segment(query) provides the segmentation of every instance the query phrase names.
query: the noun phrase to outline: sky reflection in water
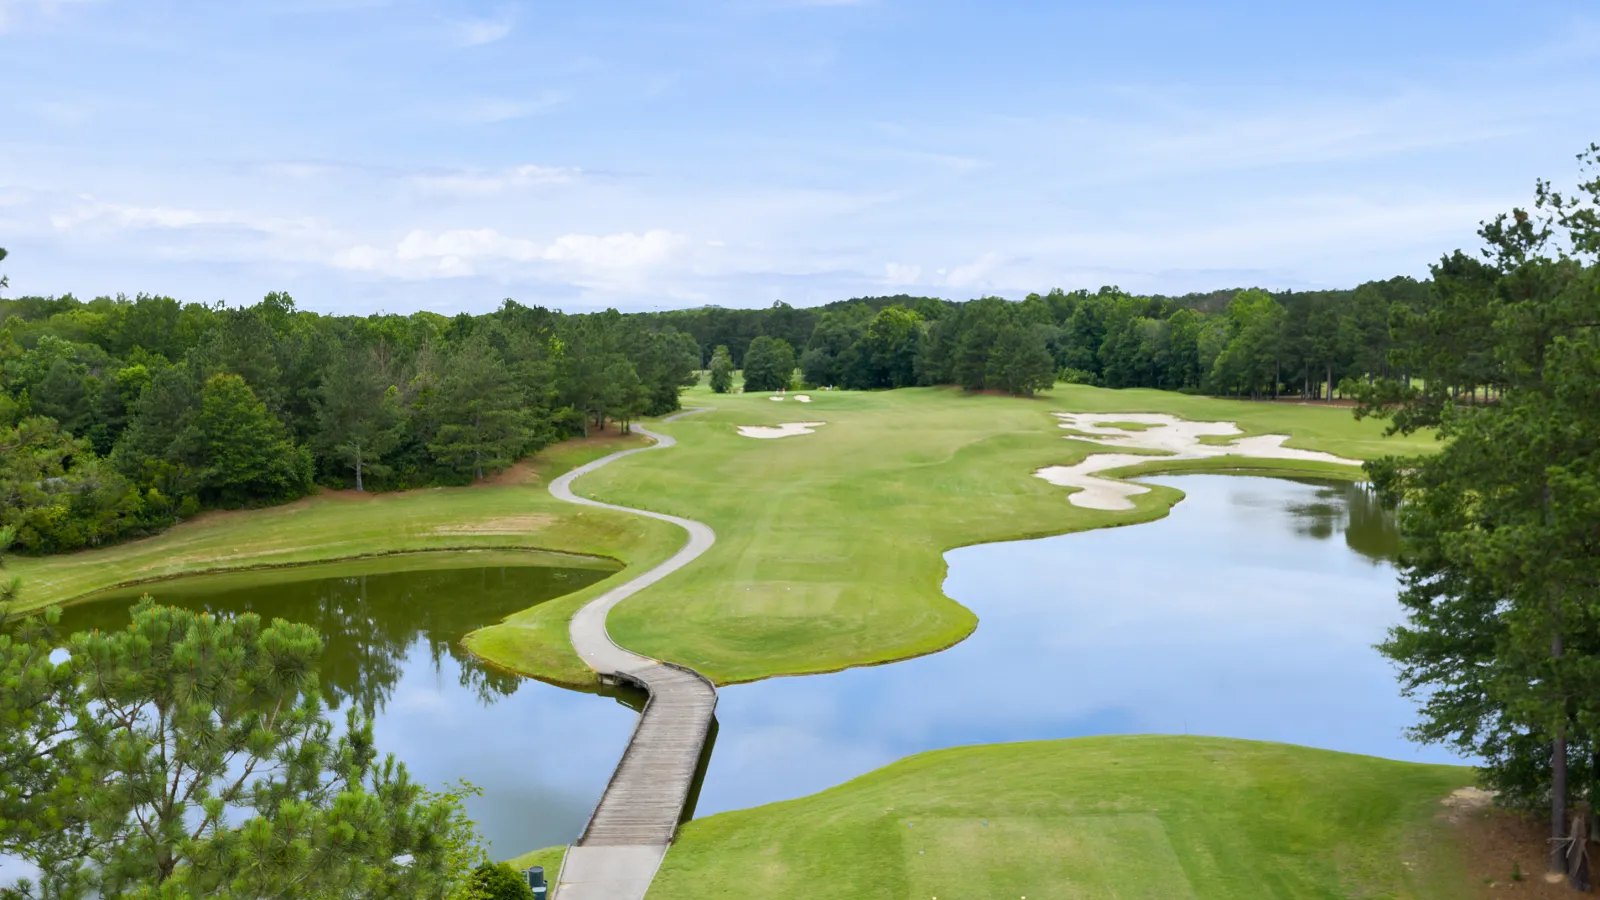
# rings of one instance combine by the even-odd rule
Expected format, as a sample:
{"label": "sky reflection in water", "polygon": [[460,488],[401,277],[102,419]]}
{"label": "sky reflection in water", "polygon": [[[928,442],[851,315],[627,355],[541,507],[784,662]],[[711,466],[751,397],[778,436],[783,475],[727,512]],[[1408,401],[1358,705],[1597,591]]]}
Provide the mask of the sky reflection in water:
{"label": "sky reflection in water", "polygon": [[946,593],[976,612],[981,624],[969,639],[943,653],[891,665],[727,687],[718,702],[721,731],[698,808],[699,815],[808,794],[919,751],[964,744],[1120,733],[1188,733],[1282,741],[1407,760],[1456,762],[1449,752],[1408,743],[1402,730],[1414,721],[1414,705],[1399,696],[1393,671],[1372,647],[1400,617],[1392,558],[1398,540],[1393,523],[1358,485],[1321,485],[1269,478],[1207,475],[1147,479],[1182,489],[1188,497],[1163,521],[1030,541],[976,546],[949,552]]}

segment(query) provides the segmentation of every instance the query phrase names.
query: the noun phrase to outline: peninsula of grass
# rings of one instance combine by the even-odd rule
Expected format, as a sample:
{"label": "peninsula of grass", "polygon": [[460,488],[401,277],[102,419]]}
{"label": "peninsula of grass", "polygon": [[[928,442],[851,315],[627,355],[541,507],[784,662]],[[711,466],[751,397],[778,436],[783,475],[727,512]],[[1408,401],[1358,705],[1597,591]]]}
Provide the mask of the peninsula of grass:
{"label": "peninsula of grass", "polygon": [[[1036,537],[1158,519],[1183,495],[1162,485],[1133,498],[1135,509],[1121,513],[1084,509],[1067,502],[1068,491],[1032,476],[1043,465],[1069,465],[1105,448],[1067,437],[1051,412],[1168,413],[1189,419],[1235,421],[1245,434],[1287,433],[1289,445],[1358,459],[1428,450],[1433,438],[1383,439],[1381,423],[1354,420],[1347,408],[1232,401],[1154,391],[1063,386],[1032,400],[932,388],[877,392],[810,392],[811,402],[771,402],[767,394],[715,395],[698,388],[684,402],[714,409],[658,427],[680,441],[671,451],[638,455],[584,477],[574,490],[600,500],[698,519],[716,530],[718,541],[700,560],[617,606],[607,623],[613,639],[631,650],[691,666],[722,684],[892,661],[942,649],[964,638],[977,624],[973,613],[943,595],[944,551],[969,544]],[[567,672],[577,663],[565,637],[567,609],[559,604],[533,609],[512,624],[474,634],[472,647],[557,660]],[[1359,472],[1348,466],[1236,458],[1165,463],[1156,455],[1142,471],[1243,470],[1353,478]],[[811,434],[762,441],[739,435],[738,426],[825,421]],[[535,650],[525,641],[541,635],[560,644]]]}
{"label": "peninsula of grass", "polygon": [[[547,551],[520,555],[525,564],[605,566],[621,569],[614,576],[575,594],[547,602],[564,625],[557,634],[543,634],[541,621],[531,626],[535,638],[521,641],[522,626],[513,621],[495,639],[472,649],[503,667],[573,685],[593,685],[594,675],[567,649],[564,623],[574,610],[602,590],[663,560],[682,544],[682,531],[665,523],[601,509],[583,508],[555,500],[546,489],[549,479],[605,454],[649,443],[643,437],[606,436],[554,445],[487,484],[389,493],[326,492],[280,507],[204,514],[157,536],[101,549],[47,557],[7,556],[6,572],[22,577],[23,589],[15,611],[36,609],[112,588],[197,574],[265,569],[336,560],[373,559],[368,565],[385,571],[453,562],[416,556],[421,551],[462,550]],[[500,564],[520,558],[495,554]]]}
{"label": "peninsula of grass", "polygon": [[[651,900],[712,900],[793,895],[800,886],[823,886],[830,899],[939,897],[943,900],[1160,898],[1174,900],[1369,897],[1451,900],[1476,896],[1481,885],[1470,884],[1454,825],[1441,815],[1441,800],[1474,780],[1469,768],[1409,763],[1280,744],[1184,736],[1109,736],[1056,741],[964,747],[918,754],[816,795],[691,821],[683,827],[650,889]],[[544,864],[553,878],[561,851],[548,849],[519,858],[519,865]]]}

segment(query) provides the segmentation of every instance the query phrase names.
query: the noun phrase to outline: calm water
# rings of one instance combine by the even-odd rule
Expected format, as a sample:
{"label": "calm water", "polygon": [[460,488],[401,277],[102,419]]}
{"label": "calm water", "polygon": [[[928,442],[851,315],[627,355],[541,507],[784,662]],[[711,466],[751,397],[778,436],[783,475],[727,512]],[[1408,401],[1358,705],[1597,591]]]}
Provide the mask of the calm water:
{"label": "calm water", "polygon": [[[1397,541],[1392,522],[1361,488],[1235,476],[1151,478],[1188,494],[1167,519],[1144,525],[952,551],[945,590],[980,616],[979,629],[964,643],[931,657],[830,675],[778,679],[723,689],[718,712],[720,728],[698,804],[699,815],[811,793],[919,751],[964,744],[1118,733],[1191,733],[1277,740],[1405,759],[1453,761],[1445,752],[1414,748],[1401,734],[1414,715],[1373,645],[1399,617],[1391,558]],[[147,589],[160,600],[222,611],[254,611],[313,624],[329,637],[323,680],[332,697],[374,709],[379,747],[406,760],[416,777],[437,786],[462,777],[487,790],[470,808],[501,856],[574,839],[602,790],[636,717],[619,699],[572,692],[500,673],[476,663],[458,646],[461,635],[518,609],[591,583],[605,572],[505,566],[379,573],[394,560],[348,566],[320,566],[262,575],[189,579]],[[129,596],[68,609],[67,628],[121,626]]]}
{"label": "calm water", "polygon": [[942,653],[891,665],[725,688],[718,706],[721,731],[698,808],[700,815],[812,793],[919,751],[965,744],[1122,733],[1189,733],[1282,741],[1408,760],[1459,762],[1438,748],[1417,748],[1401,733],[1413,720],[1413,705],[1398,696],[1393,671],[1372,647],[1400,617],[1392,559],[1399,539],[1392,521],[1360,486],[1308,484],[1279,479],[1212,475],[1147,479],[1182,489],[1188,496],[1162,521],[1031,541],[984,545],[949,552],[946,592],[980,616],[979,628],[966,641]]}
{"label": "calm water", "polygon": [[[315,625],[328,641],[320,674],[325,695],[341,704],[358,703],[374,712],[377,747],[404,760],[414,777],[436,788],[463,778],[484,789],[484,796],[469,800],[467,807],[499,854],[508,855],[568,841],[582,827],[632,729],[636,713],[613,698],[575,692],[494,670],[474,660],[458,643],[467,632],[533,604],[571,592],[607,576],[607,570],[473,564],[473,555],[445,557],[429,555],[190,579],[146,586],[66,608],[61,624],[65,631],[126,627],[128,606],[143,591],[162,602],[229,613],[250,612]],[[463,567],[381,573],[379,569],[420,565]]]}

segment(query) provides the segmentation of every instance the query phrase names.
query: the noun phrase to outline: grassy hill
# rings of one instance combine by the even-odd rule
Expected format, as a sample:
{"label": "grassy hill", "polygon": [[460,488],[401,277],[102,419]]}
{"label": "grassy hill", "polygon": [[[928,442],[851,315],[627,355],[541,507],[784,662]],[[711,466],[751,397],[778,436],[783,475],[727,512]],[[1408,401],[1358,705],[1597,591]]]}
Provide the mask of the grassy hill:
{"label": "grassy hill", "polygon": [[[697,819],[684,826],[649,894],[651,900],[781,897],[816,893],[840,900],[996,900],[1002,898],[1101,900],[1250,900],[1254,898],[1391,898],[1453,900],[1477,895],[1451,822],[1441,815],[1441,800],[1473,780],[1467,768],[1406,763],[1287,745],[1201,737],[1118,736],[956,748],[916,755],[810,797]],[[528,854],[519,864],[543,863],[554,874],[560,850]]]}

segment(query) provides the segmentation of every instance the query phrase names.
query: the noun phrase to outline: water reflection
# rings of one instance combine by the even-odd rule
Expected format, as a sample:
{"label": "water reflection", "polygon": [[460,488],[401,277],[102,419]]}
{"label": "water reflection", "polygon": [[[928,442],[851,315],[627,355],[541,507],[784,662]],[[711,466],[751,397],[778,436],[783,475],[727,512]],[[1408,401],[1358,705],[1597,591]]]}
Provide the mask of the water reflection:
{"label": "water reflection", "polygon": [[377,746],[405,761],[415,777],[436,788],[463,778],[485,790],[467,806],[497,851],[507,855],[569,841],[580,831],[630,733],[642,698],[633,692],[613,693],[610,701],[511,675],[480,663],[460,646],[460,638],[471,630],[536,603],[574,591],[610,574],[605,570],[477,564],[478,557],[378,560],[172,581],[105,596],[65,608],[61,626],[67,631],[126,627],[128,605],[147,591],[159,602],[222,613],[252,612],[313,625],[327,638],[320,673],[324,694],[342,707],[354,702],[374,713]]}
{"label": "water reflection", "polygon": [[1392,671],[1371,647],[1400,616],[1391,557],[1397,544],[1393,525],[1360,486],[1214,475],[1148,479],[1188,494],[1168,518],[1158,522],[1031,541],[971,547],[949,552],[945,592],[978,613],[981,625],[970,639],[940,654],[892,665],[725,688],[718,706],[722,732],[699,803],[701,815],[811,793],[919,751],[964,744],[1120,733],[1191,733],[1283,741],[1403,759],[1454,761],[1449,753],[1408,743],[1401,732],[1414,719],[1411,703],[1399,697]]}

